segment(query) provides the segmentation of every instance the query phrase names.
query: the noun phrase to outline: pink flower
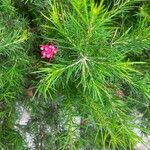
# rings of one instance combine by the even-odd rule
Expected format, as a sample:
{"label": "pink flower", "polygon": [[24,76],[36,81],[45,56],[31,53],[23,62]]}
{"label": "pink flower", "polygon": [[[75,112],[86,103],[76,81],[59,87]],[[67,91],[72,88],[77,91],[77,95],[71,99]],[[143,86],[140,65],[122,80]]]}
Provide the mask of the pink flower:
{"label": "pink flower", "polygon": [[57,50],[57,47],[53,46],[55,45],[50,42],[47,44],[42,44],[39,46],[41,55],[41,58],[45,58],[49,60],[50,61],[54,56],[57,52],[58,48]]}

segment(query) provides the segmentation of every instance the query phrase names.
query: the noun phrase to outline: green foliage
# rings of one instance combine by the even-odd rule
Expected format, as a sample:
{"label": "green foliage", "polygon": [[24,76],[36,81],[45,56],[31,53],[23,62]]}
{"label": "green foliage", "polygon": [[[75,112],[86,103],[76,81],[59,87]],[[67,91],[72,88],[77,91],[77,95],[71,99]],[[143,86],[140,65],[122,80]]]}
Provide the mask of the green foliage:
{"label": "green foliage", "polygon": [[26,28],[27,23],[26,22],[22,17],[18,15],[11,1],[7,0],[5,1],[0,2],[0,37],[0,62],[1,66],[0,73],[0,144],[1,148],[6,150],[8,149],[21,150],[23,147],[23,140],[19,133],[14,129],[14,125],[16,118],[16,114],[14,110],[15,104],[21,96],[19,95],[23,95],[23,85],[25,80],[25,76],[29,62],[29,58],[24,44],[28,37],[28,32]]}
{"label": "green foliage", "polygon": [[[150,22],[149,1],[131,0],[61,0],[23,0],[19,1],[3,0],[0,3],[0,60],[1,67],[0,74],[0,148],[5,150],[22,150],[26,148],[25,135],[22,134],[30,133],[33,135],[35,149],[55,150],[102,149],[126,150],[131,149],[138,142],[143,142],[141,138],[132,130],[136,128],[147,134],[150,130],[150,105],[149,101],[150,97],[149,52],[150,48]],[[58,51],[51,62],[39,61],[38,45],[42,43],[48,43],[49,41],[54,43],[58,47]],[[26,109],[30,111],[31,118],[27,125],[21,127],[16,125],[17,113],[16,105],[23,105]],[[143,114],[142,125],[135,123],[136,115],[137,111]],[[35,90],[35,93],[32,99],[29,98]],[[28,97],[24,93],[27,92]]]}
{"label": "green foliage", "polygon": [[[81,2],[80,1],[71,0],[67,5],[57,1],[51,1],[48,8],[49,15],[42,13],[43,17],[47,20],[44,25],[42,26],[44,31],[43,37],[45,38],[46,41],[53,41],[59,48],[59,52],[51,63],[44,63],[42,68],[35,72],[41,79],[38,85],[37,91],[40,95],[43,95],[46,99],[50,97],[55,100],[59,94],[63,96],[63,103],[66,101],[69,101],[69,104],[64,104],[60,110],[61,111],[66,109],[66,113],[65,117],[67,119],[66,124],[69,125],[68,130],[62,131],[62,135],[59,135],[61,141],[57,149],[78,149],[82,147],[88,147],[88,143],[91,144],[91,148],[101,147],[109,147],[113,149],[132,149],[132,146],[141,139],[133,132],[133,128],[141,128],[138,125],[133,125],[133,118],[132,114],[134,109],[128,105],[127,105],[129,101],[132,104],[134,101],[141,101],[138,96],[136,96],[136,92],[143,98],[142,100],[144,103],[148,103],[149,106],[149,87],[147,82],[143,83],[142,80],[143,73],[138,71],[137,68],[140,66],[145,66],[145,63],[137,61],[137,62],[132,61],[132,58],[127,57],[131,53],[140,54],[144,49],[148,49],[150,47],[150,37],[148,33],[149,27],[145,25],[143,17],[141,20],[143,22],[143,26],[138,23],[139,26],[124,28],[123,29],[122,24],[116,24],[116,20],[118,20],[121,15],[125,15],[127,13],[134,7],[137,1],[114,1],[114,3],[112,4],[111,9],[105,6],[104,1],[101,1],[99,5],[95,5],[94,1],[85,0]],[[83,129],[80,130],[81,126],[80,124],[77,126],[72,122],[73,117],[79,116],[88,122],[83,126]],[[80,130],[84,134],[74,140],[72,138],[76,135],[76,130]],[[118,90],[122,90],[125,95],[120,97],[115,94]],[[76,126],[76,130],[72,131],[73,126]],[[71,110],[74,108],[76,111],[75,112]],[[63,138],[69,139],[64,141]],[[141,86],[141,82],[145,85]],[[79,142],[86,141],[79,144]],[[58,100],[60,106],[60,100]],[[142,30],[139,29],[142,28]],[[70,117],[67,117],[69,115]]]}

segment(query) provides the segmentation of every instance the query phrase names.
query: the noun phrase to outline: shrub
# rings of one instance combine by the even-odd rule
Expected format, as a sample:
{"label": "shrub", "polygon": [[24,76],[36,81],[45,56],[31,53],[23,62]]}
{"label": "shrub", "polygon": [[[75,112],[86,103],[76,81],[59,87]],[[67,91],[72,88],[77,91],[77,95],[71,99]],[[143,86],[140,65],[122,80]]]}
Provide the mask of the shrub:
{"label": "shrub", "polygon": [[[46,0],[42,1],[38,0],[25,0],[19,1],[3,0],[0,4],[0,61],[1,65],[0,76],[0,118],[0,143],[1,149],[8,149],[19,150],[28,148],[25,137],[27,133],[31,133],[34,139],[34,149],[71,150],[77,149],[119,149],[132,149],[137,142],[143,142],[141,138],[134,132],[135,128],[147,134],[150,126],[149,103],[150,96],[149,67],[150,29],[149,25],[150,19],[149,5],[148,1],[132,0],[84,0],[80,1],[72,0]],[[18,109],[18,105],[23,106],[30,112],[30,121],[25,125],[20,125],[16,123]],[[136,122],[136,112],[142,113],[142,124]]]}
{"label": "shrub", "polygon": [[[64,114],[65,121],[64,126],[67,124],[67,128],[57,135],[56,142],[58,145],[57,149],[80,149],[81,147],[93,149],[109,147],[115,149],[132,149],[132,146],[141,139],[133,132],[133,128],[140,128],[138,125],[134,124],[134,118],[133,113],[137,107],[134,109],[133,105],[141,103],[148,108],[149,106],[149,86],[147,82],[143,82],[144,78],[144,73],[140,68],[146,65],[144,62],[136,61],[129,57],[130,54],[138,55],[145,49],[149,49],[149,42],[150,36],[147,31],[149,31],[150,29],[143,15],[139,22],[129,27],[128,25],[123,22],[125,20],[124,16],[134,10],[137,1],[113,1],[110,5],[106,4],[102,0],[99,4],[95,4],[94,1],[78,1],[72,0],[65,4],[61,2],[51,1],[45,13],[41,13],[46,20],[42,27],[43,31],[42,35],[46,42],[50,41],[54,43],[58,46],[58,52],[52,61],[49,63],[44,62],[43,67],[35,72],[41,79],[37,88],[37,94],[44,96],[46,100],[50,98],[61,107],[58,110]],[[78,116],[81,120],[80,124],[75,123],[73,118]],[[75,137],[78,130],[80,131],[80,136]],[[62,124],[61,120],[58,119],[58,125]]]}

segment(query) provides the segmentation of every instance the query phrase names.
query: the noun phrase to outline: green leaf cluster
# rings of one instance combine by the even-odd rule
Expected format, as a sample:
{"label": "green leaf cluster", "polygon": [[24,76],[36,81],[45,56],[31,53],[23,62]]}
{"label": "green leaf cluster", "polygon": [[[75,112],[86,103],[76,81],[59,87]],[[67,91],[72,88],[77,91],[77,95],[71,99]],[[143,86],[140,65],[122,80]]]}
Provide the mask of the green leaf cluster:
{"label": "green leaf cluster", "polygon": [[[28,149],[26,139],[26,134],[29,133],[34,136],[34,145],[35,149],[56,150],[77,150],[84,149],[91,150],[106,149],[123,150],[131,149],[139,142],[143,142],[141,138],[134,132],[135,128],[146,134],[150,133],[150,77],[149,73],[150,27],[150,4],[148,0],[66,0],[13,0],[4,0],[0,2],[0,105],[0,149],[17,150],[21,150]],[[50,62],[40,61],[38,46],[39,44],[51,42],[58,48],[58,52]],[[31,118],[25,126],[23,126],[15,123],[18,118],[18,105],[22,106],[29,111]],[[136,123],[136,112],[142,113],[142,118],[141,123]],[[34,95],[31,99],[32,93]]]}
{"label": "green leaf cluster", "polygon": [[6,149],[22,150],[23,148],[24,143],[22,138],[18,131],[15,130],[14,126],[17,114],[16,115],[15,107],[15,103],[21,99],[24,94],[24,89],[26,78],[26,72],[28,71],[29,63],[28,48],[25,44],[28,38],[27,23],[27,21],[17,13],[15,8],[11,0],[3,0],[5,1],[0,1],[0,149],[3,149],[8,150]]}
{"label": "green leaf cluster", "polygon": [[[149,81],[143,82],[144,78],[144,72],[140,68],[147,66],[147,62],[142,62],[138,59],[134,60],[129,56],[134,54],[138,55],[142,53],[144,49],[148,50],[150,47],[150,36],[148,31],[150,29],[147,25],[146,15],[139,12],[140,15],[137,14],[137,19],[138,23],[133,23],[129,26],[122,21],[126,19],[122,17],[130,13],[139,1],[122,0],[114,1],[109,5],[103,0],[99,4],[95,4],[94,0],[89,0],[78,1],[72,0],[67,3],[68,4],[53,0],[49,2],[49,6],[46,12],[42,11],[41,13],[46,20],[42,26],[43,32],[42,36],[45,40],[54,42],[58,47],[58,52],[52,62],[48,63],[43,63],[43,66],[36,73],[40,79],[36,93],[43,96],[47,99],[51,98],[53,101],[57,101],[61,107],[60,111],[67,109],[63,118],[67,118],[66,122],[69,126],[67,130],[62,131],[58,137],[59,141],[58,149],[78,149],[82,147],[88,148],[90,142],[90,148],[104,148],[108,147],[112,149],[132,149],[132,146],[141,139],[133,132],[133,128],[140,128],[140,126],[134,124],[134,116],[131,114],[137,109],[133,106],[135,102],[142,103],[148,108],[149,106],[149,96],[150,92],[149,85]],[[72,119],[76,116],[79,116],[86,122],[85,125],[75,125]],[[73,139],[77,129],[80,130],[81,134],[78,138]],[[116,93],[121,90],[123,92],[123,96],[118,96]],[[72,131],[73,126],[76,126],[76,129]],[[56,97],[62,96],[61,100]]]}

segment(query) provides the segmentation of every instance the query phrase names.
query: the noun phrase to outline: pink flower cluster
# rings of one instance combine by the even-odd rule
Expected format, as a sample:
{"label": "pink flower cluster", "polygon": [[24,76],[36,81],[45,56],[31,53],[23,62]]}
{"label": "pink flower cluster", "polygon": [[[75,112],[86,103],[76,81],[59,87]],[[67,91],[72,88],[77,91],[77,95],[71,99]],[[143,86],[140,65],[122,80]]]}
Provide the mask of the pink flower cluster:
{"label": "pink flower cluster", "polygon": [[53,46],[55,45],[50,42],[47,44],[42,44],[39,46],[41,54],[41,58],[46,58],[50,61],[54,56],[57,52],[58,48],[57,50],[57,47]]}

